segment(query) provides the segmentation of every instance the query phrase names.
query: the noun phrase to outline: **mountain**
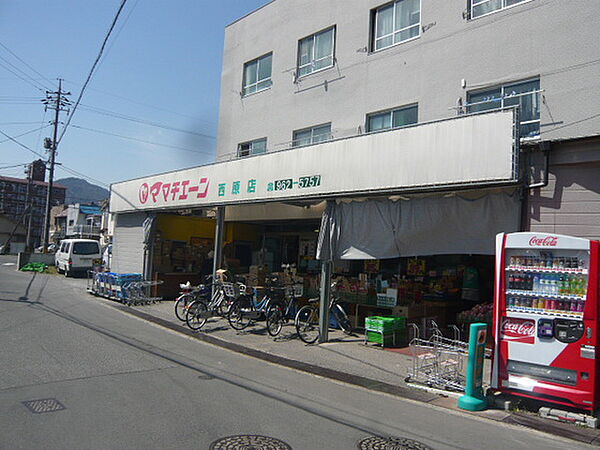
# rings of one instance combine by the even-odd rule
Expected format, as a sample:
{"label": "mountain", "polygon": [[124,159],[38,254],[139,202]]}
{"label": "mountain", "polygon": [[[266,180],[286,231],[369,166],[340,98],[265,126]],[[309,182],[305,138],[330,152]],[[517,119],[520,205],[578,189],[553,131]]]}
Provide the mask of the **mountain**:
{"label": "mountain", "polygon": [[66,198],[65,204],[99,202],[109,198],[109,191],[99,186],[90,183],[83,179],[71,177],[55,180],[56,183],[67,187]]}

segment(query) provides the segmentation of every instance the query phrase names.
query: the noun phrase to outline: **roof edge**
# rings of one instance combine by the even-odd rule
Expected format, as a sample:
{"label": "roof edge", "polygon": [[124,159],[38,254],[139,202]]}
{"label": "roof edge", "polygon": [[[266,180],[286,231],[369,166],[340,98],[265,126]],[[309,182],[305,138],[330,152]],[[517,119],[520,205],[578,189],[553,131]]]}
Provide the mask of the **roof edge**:
{"label": "roof edge", "polygon": [[272,0],[267,3],[253,10],[239,18],[230,23],[225,26],[226,29],[231,26],[237,23],[262,9],[275,2],[277,0]]}

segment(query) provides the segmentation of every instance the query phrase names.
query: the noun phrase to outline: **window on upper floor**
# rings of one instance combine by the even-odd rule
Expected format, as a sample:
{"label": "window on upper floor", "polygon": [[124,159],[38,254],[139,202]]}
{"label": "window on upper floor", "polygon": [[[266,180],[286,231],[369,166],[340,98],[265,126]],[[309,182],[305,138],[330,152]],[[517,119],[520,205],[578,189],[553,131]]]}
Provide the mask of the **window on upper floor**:
{"label": "window on upper floor", "polygon": [[531,0],[469,0],[469,12],[471,18],[476,18],[500,10],[513,6],[517,4],[526,2]]}
{"label": "window on upper floor", "polygon": [[269,88],[272,84],[271,78],[272,72],[272,53],[268,54],[248,62],[244,64],[243,84],[242,93],[244,96],[258,92]]}
{"label": "window on upper floor", "polygon": [[237,156],[239,157],[243,157],[265,153],[267,149],[267,138],[263,138],[257,140],[249,141],[238,145],[238,149]]}
{"label": "window on upper floor", "polygon": [[539,136],[540,132],[540,83],[539,78],[521,82],[502,85],[487,89],[468,93],[467,112],[471,113],[476,112],[502,108],[519,105],[520,134],[521,138],[530,138]]}
{"label": "window on upper floor", "polygon": [[314,144],[321,142],[326,141],[331,139],[331,123],[321,125],[299,130],[294,131],[293,134],[292,146],[296,147]]}
{"label": "window on upper floor", "polygon": [[386,111],[374,113],[367,115],[367,119],[366,128],[367,132],[371,132],[388,129],[395,128],[417,123],[418,121],[418,105],[410,105]]}
{"label": "window on upper floor", "polygon": [[375,51],[395,45],[420,36],[421,26],[420,27],[421,18],[420,14],[421,4],[421,0],[399,0],[384,5],[374,10],[372,14],[373,19],[372,24],[373,35],[372,38],[372,50]]}
{"label": "window on upper floor", "polygon": [[298,46],[297,71],[297,77],[301,77],[333,66],[334,62],[335,38],[335,26],[307,37],[300,40]]}

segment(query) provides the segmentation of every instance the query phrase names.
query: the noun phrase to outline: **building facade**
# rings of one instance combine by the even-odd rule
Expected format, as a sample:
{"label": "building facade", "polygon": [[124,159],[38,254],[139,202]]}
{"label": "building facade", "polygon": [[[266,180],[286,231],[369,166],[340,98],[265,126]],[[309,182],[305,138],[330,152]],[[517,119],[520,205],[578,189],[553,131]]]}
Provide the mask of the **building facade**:
{"label": "building facade", "polygon": [[600,177],[594,176],[600,167],[600,49],[597,44],[600,10],[600,3],[581,0],[566,2],[538,0],[399,0],[394,2],[354,0],[275,0],[226,27],[217,160],[223,161],[397,127],[439,120],[464,113],[518,106],[520,120],[522,201],[521,228],[595,238],[600,237]]}
{"label": "building facade", "polygon": [[[0,177],[0,214],[5,215],[12,220],[27,225],[27,221],[25,217],[29,199],[28,196],[28,180],[9,177]],[[33,175],[30,188],[30,194],[32,207],[31,230],[32,243],[36,246],[40,242],[44,227],[45,209],[48,188],[48,184],[44,180],[44,172],[36,171],[34,165]],[[52,206],[64,203],[66,195],[66,187],[57,184],[53,184],[53,190],[51,202]]]}

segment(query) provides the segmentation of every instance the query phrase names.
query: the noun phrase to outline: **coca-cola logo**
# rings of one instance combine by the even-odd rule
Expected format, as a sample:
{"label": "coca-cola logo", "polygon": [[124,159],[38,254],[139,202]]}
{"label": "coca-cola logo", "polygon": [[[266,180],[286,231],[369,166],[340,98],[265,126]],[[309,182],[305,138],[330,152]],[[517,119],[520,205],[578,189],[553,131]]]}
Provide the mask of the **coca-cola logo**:
{"label": "coca-cola logo", "polygon": [[530,239],[529,244],[531,246],[537,246],[552,247],[556,246],[558,242],[558,238],[553,236],[541,237],[540,237],[535,236]]}
{"label": "coca-cola logo", "polygon": [[503,339],[514,342],[518,342],[532,344],[534,343],[535,339],[536,324],[534,320],[505,317],[502,321],[501,328],[501,332]]}

